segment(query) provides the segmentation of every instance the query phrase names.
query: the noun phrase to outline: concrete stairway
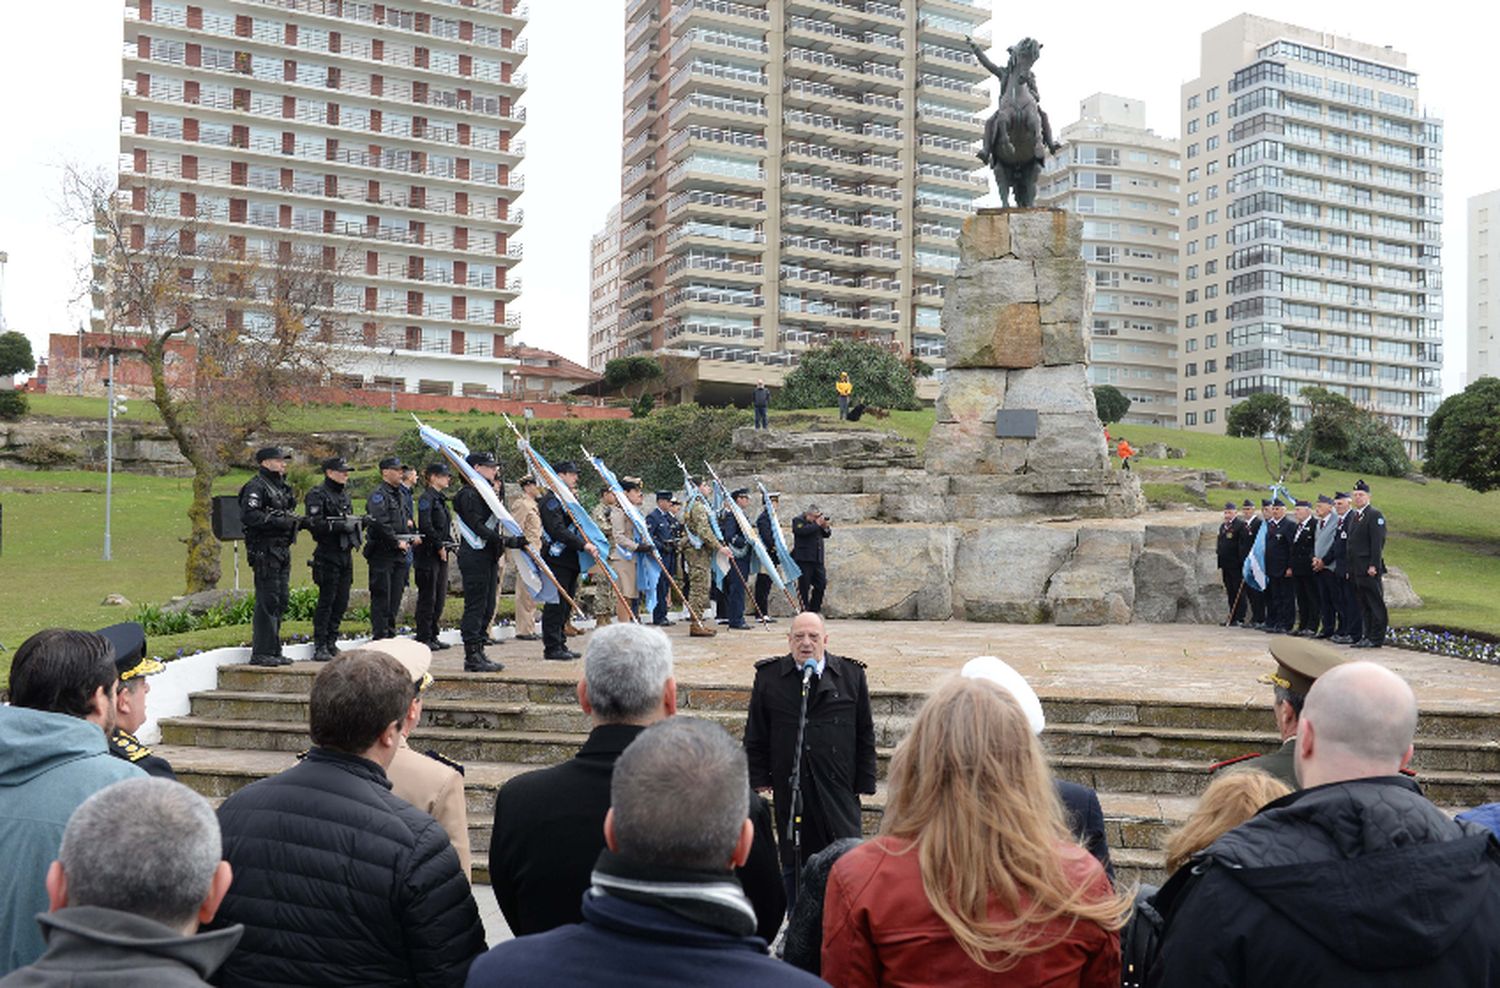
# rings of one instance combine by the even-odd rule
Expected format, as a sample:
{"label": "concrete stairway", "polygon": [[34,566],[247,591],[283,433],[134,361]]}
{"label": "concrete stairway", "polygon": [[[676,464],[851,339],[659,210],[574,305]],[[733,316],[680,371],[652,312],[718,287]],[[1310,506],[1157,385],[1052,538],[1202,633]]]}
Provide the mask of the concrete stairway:
{"label": "concrete stairway", "polygon": [[[1093,786],[1099,793],[1117,871],[1125,880],[1162,881],[1162,848],[1167,833],[1184,819],[1209,778],[1207,766],[1216,761],[1276,746],[1268,709],[1209,703],[1069,700],[1044,700],[1049,724],[1043,738],[1058,776]],[[412,735],[412,747],[435,750],[464,763],[476,880],[484,881],[495,790],[513,775],[569,758],[585,740],[590,725],[577,706],[572,683],[503,674],[439,674],[427,694],[423,722]],[[242,786],[288,767],[310,742],[307,735],[308,693],[316,665],[299,663],[279,670],[230,665],[220,671],[217,689],[193,695],[190,715],[163,721],[161,753],[171,761],[183,781],[211,798],[224,798]],[[1427,794],[1442,806],[1465,807],[1500,799],[1500,733],[1492,716],[1455,711],[1423,714],[1416,763]],[[679,687],[679,712],[716,720],[739,736],[749,695],[745,687],[683,685]],[[924,696],[916,692],[878,691],[872,694],[882,781],[893,748],[906,731]],[[877,827],[886,794],[882,789],[864,802],[867,832]]]}

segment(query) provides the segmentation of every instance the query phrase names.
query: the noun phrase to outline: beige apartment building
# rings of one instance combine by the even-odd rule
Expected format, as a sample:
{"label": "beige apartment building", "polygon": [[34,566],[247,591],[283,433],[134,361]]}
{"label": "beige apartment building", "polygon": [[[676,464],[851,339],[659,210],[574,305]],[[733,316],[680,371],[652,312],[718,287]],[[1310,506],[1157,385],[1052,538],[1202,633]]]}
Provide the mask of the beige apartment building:
{"label": "beige apartment building", "polygon": [[969,34],[987,46],[988,0],[628,0],[626,10],[620,317],[622,353],[649,351],[679,357],[690,372],[683,392],[711,401],[742,397],[759,377],[774,384],[808,347],[831,338],[863,339],[940,363],[944,346],[939,323],[943,281],[956,268],[958,226],[988,186],[974,153],[988,99],[985,72],[964,44]]}
{"label": "beige apartment building", "polygon": [[589,369],[602,374],[608,361],[620,355],[619,314],[620,208],[618,204],[609,213],[604,228],[592,236],[590,243]]}
{"label": "beige apartment building", "polygon": [[1468,201],[1467,365],[1465,383],[1472,383],[1482,377],[1500,377],[1500,349],[1497,345],[1496,321],[1500,313],[1500,237],[1500,189],[1472,197]]}
{"label": "beige apartment building", "polygon": [[[160,213],[198,218],[203,236],[217,238],[249,259],[312,251],[349,262],[331,301],[331,316],[355,332],[334,385],[387,391],[478,395],[508,392],[506,342],[519,323],[508,308],[519,295],[519,282],[508,275],[522,256],[514,238],[520,229],[522,143],[524,76],[526,8],[516,0],[127,0],[124,10],[119,186],[135,227],[143,232]],[[252,310],[236,314],[250,331],[269,323],[268,313]]]}
{"label": "beige apartment building", "polygon": [[1421,457],[1428,418],[1439,402],[1442,350],[1441,177],[1442,122],[1422,111],[1416,74],[1399,51],[1245,14],[1204,33],[1199,77],[1182,86],[1183,246],[1179,413],[1184,428],[1221,433],[1231,404],[1259,392],[1285,394],[1299,419],[1308,413],[1299,391],[1308,386],[1326,387],[1379,414],[1402,438],[1412,456]]}
{"label": "beige apartment building", "polygon": [[1145,105],[1140,100],[1100,93],[1082,100],[1079,119],[1061,129],[1062,151],[1048,161],[1039,185],[1038,204],[1078,213],[1083,221],[1083,254],[1093,286],[1089,375],[1091,385],[1114,385],[1133,402],[1123,422],[1172,426],[1177,424],[1178,337],[1181,164],[1181,141],[1159,136],[1146,127]]}

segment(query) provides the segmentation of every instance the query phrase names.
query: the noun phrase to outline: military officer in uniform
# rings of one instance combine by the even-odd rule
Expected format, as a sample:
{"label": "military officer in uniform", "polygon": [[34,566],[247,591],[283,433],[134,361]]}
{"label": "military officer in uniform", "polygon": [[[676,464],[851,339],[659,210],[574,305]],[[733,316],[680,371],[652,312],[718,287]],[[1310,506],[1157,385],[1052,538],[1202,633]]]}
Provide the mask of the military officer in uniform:
{"label": "military officer in uniform", "polygon": [[[497,672],[504,668],[503,664],[489,660],[483,652],[489,640],[489,628],[498,589],[499,558],[506,547],[525,545],[525,538],[506,535],[478,488],[467,484],[453,501],[460,531],[459,566],[463,582],[464,607],[461,623],[461,633],[464,646],[464,670],[471,672]],[[466,461],[487,482],[493,484],[499,466],[491,452],[479,451],[468,454]]]}
{"label": "military officer in uniform", "polygon": [[304,500],[308,528],[316,544],[310,564],[314,582],[320,591],[314,615],[314,661],[326,661],[338,654],[337,640],[341,621],[347,609],[353,573],[352,551],[360,545],[360,520],[353,515],[352,501],[346,490],[350,468],[342,457],[335,456],[323,461],[324,482],[307,493]]}
{"label": "military officer in uniform", "polygon": [[1314,522],[1315,532],[1312,564],[1316,594],[1318,599],[1320,630],[1316,637],[1327,640],[1334,637],[1338,624],[1336,578],[1330,564],[1338,533],[1338,518],[1333,514],[1334,499],[1325,494],[1319,494],[1314,511]]}
{"label": "military officer in uniform", "polygon": [[1216,559],[1226,593],[1230,615],[1229,625],[1243,624],[1247,603],[1242,592],[1243,583],[1241,569],[1244,557],[1242,548],[1248,540],[1248,526],[1237,515],[1233,501],[1224,504],[1223,520],[1218,530],[1216,549]]}
{"label": "military officer in uniform", "polygon": [[1266,771],[1295,790],[1300,788],[1294,772],[1294,755],[1298,725],[1307,694],[1316,679],[1344,660],[1338,651],[1319,642],[1288,636],[1275,636],[1270,640],[1269,649],[1277,664],[1276,672],[1260,677],[1259,682],[1274,686],[1273,711],[1282,742],[1279,748],[1267,754],[1252,753],[1211,765],[1211,773],[1237,765]]}
{"label": "military officer in uniform", "polygon": [[372,639],[394,638],[404,589],[396,580],[404,570],[407,547],[416,537],[415,520],[407,509],[407,499],[401,485],[402,464],[399,458],[392,456],[379,461],[382,483],[367,498],[368,532],[364,553],[369,565],[369,586],[371,601]]}
{"label": "military officer in uniform", "polygon": [[[756,574],[754,588],[754,599],[762,620],[766,623],[774,623],[770,609],[770,595],[774,580],[770,574],[763,572]],[[768,554],[775,554],[775,526],[769,509],[763,508],[755,522],[757,533]],[[770,491],[768,494],[773,507],[779,507],[780,491]]]}
{"label": "military officer in uniform", "polygon": [[147,719],[146,702],[150,687],[147,677],[163,670],[165,665],[147,654],[144,628],[137,622],[126,622],[99,629],[97,633],[108,640],[113,648],[119,681],[115,703],[115,726],[108,739],[110,753],[137,766],[153,777],[175,780],[176,776],[169,762],[140,742],[134,734]]}
{"label": "military officer in uniform", "polygon": [[[672,507],[673,492],[660,490],[655,492],[657,507],[646,516],[648,531],[660,554],[663,569],[676,580],[678,572],[677,557],[681,526],[674,515]],[[652,624],[659,626],[670,626],[676,623],[668,619],[670,587],[664,586],[660,589],[657,601],[652,613]]]}
{"label": "military officer in uniform", "polygon": [[1387,571],[1382,557],[1386,536],[1386,523],[1382,513],[1370,504],[1370,488],[1362,478],[1354,485],[1352,519],[1348,529],[1347,554],[1351,582],[1363,625],[1363,637],[1352,645],[1356,648],[1381,648],[1384,643],[1388,622],[1388,612],[1384,601],[1382,576]]}
{"label": "military officer in uniform", "polygon": [[684,527],[687,546],[683,554],[687,572],[692,613],[696,615],[690,631],[692,637],[713,637],[717,631],[700,620],[706,615],[712,586],[712,562],[715,554],[728,557],[729,551],[714,533],[709,507],[712,488],[706,480],[694,479],[691,484],[697,491],[687,505]]}
{"label": "military officer in uniform", "polygon": [[[617,610],[613,592],[609,585],[607,576],[601,567],[593,569],[587,579],[587,587],[589,591],[596,628],[607,626],[614,620]],[[617,508],[617,498],[610,487],[603,485],[598,492],[599,501],[589,515],[599,529],[608,536],[611,532],[611,515]]]}
{"label": "military officer in uniform", "polygon": [[1318,600],[1313,562],[1317,531],[1310,501],[1296,500],[1293,522],[1295,526],[1290,542],[1290,559],[1297,618],[1295,634],[1301,637],[1317,637],[1319,622]]}
{"label": "military officer in uniform", "polygon": [[[745,621],[746,594],[751,546],[748,534],[742,531],[734,512],[726,506],[719,520],[725,544],[730,550],[729,563],[732,571],[723,581],[724,597],[729,630],[748,630],[752,627]],[[749,506],[749,493],[747,488],[740,488],[731,492],[731,498],[742,510]]]}
{"label": "military officer in uniform", "polygon": [[1329,563],[1334,571],[1335,606],[1338,612],[1337,630],[1331,640],[1337,644],[1351,644],[1363,638],[1363,622],[1351,579],[1348,558],[1348,531],[1354,520],[1351,496],[1346,492],[1336,492],[1334,499],[1334,509],[1338,519],[1334,545],[1330,553]]}
{"label": "military officer in uniform", "polygon": [[[788,636],[790,653],[757,661],[743,743],[746,752],[751,787],[763,793],[773,792],[777,834],[790,907],[795,898],[795,875],[809,857],[839,838],[861,836],[860,794],[872,794],[876,788],[876,752],[873,719],[864,663],[827,653],[828,634],[820,613],[807,611],[792,619]],[[805,743],[800,764],[802,807],[800,861],[794,855],[794,842],[788,828],[792,806],[791,782],[804,682],[808,684]]]}
{"label": "military officer in uniform", "polygon": [[435,651],[450,647],[438,640],[438,623],[442,616],[447,593],[450,552],[453,548],[451,515],[445,492],[452,480],[451,471],[445,462],[437,461],[427,465],[424,471],[425,489],[417,502],[417,526],[423,540],[414,551],[414,565],[417,581],[416,628],[415,639]]}
{"label": "military officer in uniform", "polygon": [[402,638],[371,642],[361,648],[384,652],[394,658],[411,674],[414,686],[413,696],[402,726],[402,738],[386,774],[394,794],[434,818],[443,828],[458,855],[464,876],[470,878],[472,862],[467,815],[463,765],[433,750],[420,752],[409,745],[409,735],[420,723],[425,690],[434,682],[430,672],[432,657],[430,649],[422,642]]}
{"label": "military officer in uniform", "polygon": [[[549,491],[542,500],[539,511],[542,523],[544,544],[543,557],[564,591],[571,597],[576,588],[581,569],[578,553],[585,552],[598,562],[601,551],[580,532],[559,496]],[[569,617],[569,606],[560,594],[556,602],[546,604],[543,609],[544,659],[565,661],[582,657],[567,647],[564,627]],[[576,464],[571,461],[561,461],[553,471],[572,491],[576,491],[579,477]]]}
{"label": "military officer in uniform", "polygon": [[254,574],[255,607],[254,611],[251,664],[259,666],[284,666],[292,663],[282,653],[279,629],[289,598],[290,548],[303,521],[295,513],[296,497],[284,480],[287,453],[275,446],[259,449],[255,456],[260,471],[240,489],[238,499],[248,560]]}
{"label": "military officer in uniform", "polygon": [[1265,566],[1268,583],[1267,595],[1269,600],[1266,633],[1290,634],[1295,621],[1295,597],[1291,568],[1291,539],[1296,527],[1286,516],[1286,506],[1277,498],[1273,500],[1271,520],[1266,523]]}
{"label": "military officer in uniform", "polygon": [[[537,502],[539,488],[534,477],[527,474],[518,483],[521,493],[511,506],[511,511],[528,544],[539,547],[542,543],[541,519]],[[517,579],[515,583],[515,639],[519,641],[538,641],[542,637],[537,632],[538,605],[521,580]]]}

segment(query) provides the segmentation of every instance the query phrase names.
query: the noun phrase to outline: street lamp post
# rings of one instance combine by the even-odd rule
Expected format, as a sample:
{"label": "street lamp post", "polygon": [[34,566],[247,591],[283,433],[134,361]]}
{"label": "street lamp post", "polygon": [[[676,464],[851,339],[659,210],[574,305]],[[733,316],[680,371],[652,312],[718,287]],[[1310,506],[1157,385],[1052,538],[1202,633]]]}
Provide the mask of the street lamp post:
{"label": "street lamp post", "polygon": [[104,530],[103,559],[107,561],[111,560],[112,471],[113,463],[113,426],[115,415],[115,381],[116,355],[113,351],[109,353],[109,377],[107,383],[107,400],[108,404],[107,425],[106,478],[106,504]]}

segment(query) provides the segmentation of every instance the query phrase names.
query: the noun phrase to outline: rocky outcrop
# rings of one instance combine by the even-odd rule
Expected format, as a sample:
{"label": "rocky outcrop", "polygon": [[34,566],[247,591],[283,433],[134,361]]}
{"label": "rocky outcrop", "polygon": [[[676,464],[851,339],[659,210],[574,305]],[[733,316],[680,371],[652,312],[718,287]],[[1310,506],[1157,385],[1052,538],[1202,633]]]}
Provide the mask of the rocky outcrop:
{"label": "rocky outcrop", "polygon": [[1385,603],[1389,609],[1420,608],[1424,602],[1411,586],[1409,579],[1401,569],[1389,565],[1382,579]]}
{"label": "rocky outcrop", "polygon": [[831,580],[838,579],[840,604],[826,608],[830,616],[898,620],[946,620],[953,615],[955,529],[948,526],[908,525],[869,525],[844,530],[846,537],[826,540],[826,560]]}

